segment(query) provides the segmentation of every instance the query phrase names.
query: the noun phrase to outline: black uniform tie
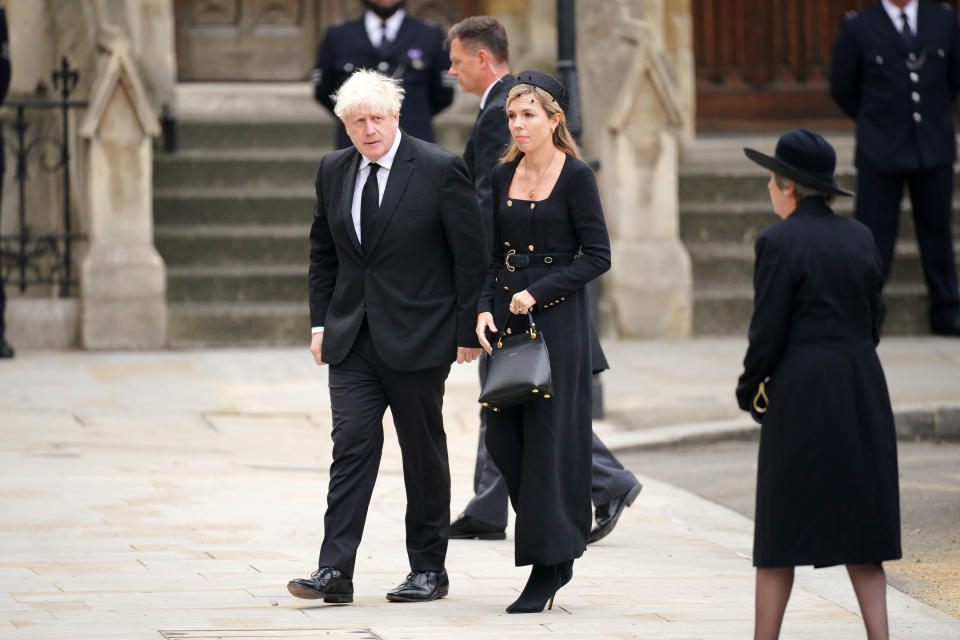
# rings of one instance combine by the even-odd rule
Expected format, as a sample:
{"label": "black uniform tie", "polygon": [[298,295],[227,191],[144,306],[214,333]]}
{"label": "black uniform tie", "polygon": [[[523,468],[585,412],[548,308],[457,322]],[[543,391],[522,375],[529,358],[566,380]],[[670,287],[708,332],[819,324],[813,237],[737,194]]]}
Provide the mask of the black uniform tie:
{"label": "black uniform tie", "polygon": [[370,239],[372,235],[374,222],[375,217],[379,209],[379,188],[376,176],[378,169],[381,167],[375,163],[369,163],[369,173],[362,190],[361,197],[360,218],[361,216],[361,242],[362,248],[366,251]]}
{"label": "black uniform tie", "polygon": [[900,17],[902,24],[901,35],[909,51],[914,51],[915,47],[915,38],[910,26],[906,12],[901,10]]}

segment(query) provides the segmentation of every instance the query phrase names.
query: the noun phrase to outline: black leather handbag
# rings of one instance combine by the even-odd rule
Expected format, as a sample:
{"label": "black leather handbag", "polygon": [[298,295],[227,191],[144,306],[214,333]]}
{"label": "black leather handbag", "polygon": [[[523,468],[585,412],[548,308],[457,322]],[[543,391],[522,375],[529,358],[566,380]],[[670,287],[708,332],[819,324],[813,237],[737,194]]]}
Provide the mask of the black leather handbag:
{"label": "black leather handbag", "polygon": [[487,373],[478,401],[485,407],[498,411],[503,408],[517,405],[533,397],[549,399],[553,393],[549,355],[542,333],[537,331],[532,313],[528,312],[529,326],[526,332],[514,335],[506,335],[509,318],[488,358]]}

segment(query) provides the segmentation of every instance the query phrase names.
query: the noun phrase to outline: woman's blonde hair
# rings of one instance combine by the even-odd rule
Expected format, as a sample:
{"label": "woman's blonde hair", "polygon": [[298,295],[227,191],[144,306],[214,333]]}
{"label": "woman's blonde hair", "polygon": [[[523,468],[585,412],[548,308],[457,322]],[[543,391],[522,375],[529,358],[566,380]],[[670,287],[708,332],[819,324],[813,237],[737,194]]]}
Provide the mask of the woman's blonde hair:
{"label": "woman's blonde hair", "polygon": [[331,97],[334,103],[334,113],[343,122],[352,113],[359,109],[366,108],[376,114],[393,116],[399,114],[402,104],[405,92],[400,80],[385,75],[368,69],[359,69],[348,78]]}
{"label": "woman's blonde hair", "polygon": [[[555,115],[560,114],[559,122],[553,133],[552,140],[555,147],[567,154],[583,160],[581,153],[568,128],[566,122],[565,113],[557,102],[549,93],[542,89],[528,84],[516,84],[508,93],[505,104],[506,107],[517,98],[531,93],[535,95],[548,117],[552,119]],[[504,155],[500,158],[500,162],[508,162],[516,160],[523,155],[514,139]]]}

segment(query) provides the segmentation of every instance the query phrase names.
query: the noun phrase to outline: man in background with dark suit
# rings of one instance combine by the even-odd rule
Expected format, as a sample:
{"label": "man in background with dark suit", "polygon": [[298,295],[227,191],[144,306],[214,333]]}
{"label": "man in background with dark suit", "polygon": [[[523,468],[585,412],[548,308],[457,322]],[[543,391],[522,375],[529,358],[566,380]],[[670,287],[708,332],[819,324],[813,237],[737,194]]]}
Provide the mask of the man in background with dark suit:
{"label": "man in background with dark suit", "polygon": [[[0,6],[0,105],[4,101],[10,85],[11,73],[10,53],[7,24],[4,7]],[[4,320],[6,299],[3,280],[0,280],[0,358],[13,358],[14,352],[5,339],[5,324]],[[2,130],[0,128],[0,202],[2,202],[3,179],[5,171],[5,157]]]}
{"label": "man in background with dark suit", "polygon": [[894,251],[904,185],[908,186],[929,300],[929,320],[932,333],[960,337],[960,302],[952,237],[953,164],[956,156],[952,106],[960,89],[960,30],[954,10],[947,5],[923,0],[882,0],[858,12],[851,11],[843,18],[833,52],[830,80],[831,93],[838,105],[856,121],[857,141],[855,163],[858,170],[856,217],[872,230],[881,255],[884,279],[889,280]]}
{"label": "man in background with dark suit", "polygon": [[[490,175],[511,140],[505,109],[506,96],[516,80],[509,72],[509,47],[505,29],[494,17],[474,16],[463,20],[451,27],[447,36],[451,62],[449,74],[456,79],[464,91],[481,97],[480,109],[466,145],[464,159],[473,179],[485,225],[487,244],[492,247],[494,205],[492,198]],[[451,524],[450,537],[454,539],[504,539],[507,520],[508,495],[504,479],[492,461],[485,445],[486,411],[480,411],[479,443],[474,476],[474,495],[462,514]],[[624,468],[594,433],[592,473],[597,526],[591,531],[588,541],[595,542],[611,532],[623,510],[633,502],[642,487],[633,474]],[[608,368],[599,343],[594,336],[594,373]],[[485,380],[486,358],[482,356],[479,364],[481,383]]]}
{"label": "man in background with dark suit", "polygon": [[448,595],[448,579],[444,564],[449,530],[450,476],[442,413],[444,384],[452,362],[470,362],[480,355],[475,329],[478,299],[486,272],[487,254],[475,193],[462,158],[398,129],[403,92],[398,80],[364,69],[353,74],[334,95],[335,113],[344,123],[354,146],[325,155],[317,172],[315,213],[310,235],[309,302],[313,332],[311,351],[318,365],[330,364],[329,384],[333,425],[333,457],[318,570],[309,578],[290,581],[287,589],[297,597],[344,603],[353,600],[352,574],[381,455],[383,440],[382,417],[389,406],[401,449],[407,498],[406,543],[411,570],[404,582],[387,594],[388,600],[406,602],[433,600]]}
{"label": "man in background with dark suit", "polygon": [[[334,106],[331,96],[355,70],[363,68],[375,70],[401,80],[405,93],[404,108],[400,118],[400,126],[408,134],[429,142],[435,141],[431,118],[450,105],[453,99],[453,81],[445,74],[450,62],[443,48],[443,33],[439,27],[415,19],[405,14],[403,0],[362,0],[367,9],[361,19],[342,23],[329,27],[321,44],[312,77],[315,99],[333,114]],[[337,149],[349,147],[351,142],[338,119]]]}

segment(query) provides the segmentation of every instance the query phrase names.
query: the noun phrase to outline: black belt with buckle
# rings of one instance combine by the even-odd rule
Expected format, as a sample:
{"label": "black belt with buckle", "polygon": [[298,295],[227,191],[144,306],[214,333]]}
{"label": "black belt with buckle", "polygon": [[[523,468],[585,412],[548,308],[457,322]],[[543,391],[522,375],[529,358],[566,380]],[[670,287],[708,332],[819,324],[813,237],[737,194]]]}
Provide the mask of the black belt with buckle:
{"label": "black belt with buckle", "polygon": [[536,266],[558,266],[567,265],[573,262],[579,255],[579,253],[538,253],[520,254],[512,249],[505,255],[505,266],[510,271]]}

